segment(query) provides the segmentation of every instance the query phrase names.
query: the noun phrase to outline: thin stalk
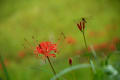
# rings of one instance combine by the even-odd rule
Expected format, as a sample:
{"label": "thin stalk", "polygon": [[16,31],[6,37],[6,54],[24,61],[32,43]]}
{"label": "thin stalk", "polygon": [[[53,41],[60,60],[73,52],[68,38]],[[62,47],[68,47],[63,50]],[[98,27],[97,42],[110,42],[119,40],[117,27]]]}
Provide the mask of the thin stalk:
{"label": "thin stalk", "polygon": [[6,80],[10,80],[7,69],[4,63],[2,56],[0,54],[0,61],[5,75],[6,76]]}
{"label": "thin stalk", "polygon": [[[73,80],[77,80],[75,76],[74,70],[72,73]],[[71,67],[74,65],[70,64],[70,68]]]}
{"label": "thin stalk", "polygon": [[85,36],[84,31],[81,33],[83,33],[84,41],[86,48],[87,50],[88,48]]}
{"label": "thin stalk", "polygon": [[[83,35],[84,41],[86,49],[88,49],[88,48],[85,35],[84,30],[82,31]],[[90,63],[90,59],[89,57],[89,61]]]}
{"label": "thin stalk", "polygon": [[[86,48],[87,50],[88,48],[85,35],[84,31],[81,33],[83,33],[84,41]],[[94,72],[95,70],[93,72],[93,68],[91,68],[91,74],[94,75],[92,74],[96,72]],[[91,60],[90,56],[88,60],[89,62],[91,65]],[[92,67],[93,67],[93,66],[92,65]]]}
{"label": "thin stalk", "polygon": [[[48,56],[47,57],[48,61],[52,70],[53,73],[56,77],[56,72]],[[58,80],[58,79],[57,78],[57,80]]]}

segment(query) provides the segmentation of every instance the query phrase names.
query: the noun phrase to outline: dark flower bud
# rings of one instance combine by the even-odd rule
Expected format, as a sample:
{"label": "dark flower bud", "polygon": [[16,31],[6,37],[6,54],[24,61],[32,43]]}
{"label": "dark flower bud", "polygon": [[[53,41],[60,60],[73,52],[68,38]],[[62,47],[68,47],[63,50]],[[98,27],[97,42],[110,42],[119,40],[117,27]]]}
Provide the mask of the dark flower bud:
{"label": "dark flower bud", "polygon": [[72,58],[69,58],[69,65],[72,65]]}

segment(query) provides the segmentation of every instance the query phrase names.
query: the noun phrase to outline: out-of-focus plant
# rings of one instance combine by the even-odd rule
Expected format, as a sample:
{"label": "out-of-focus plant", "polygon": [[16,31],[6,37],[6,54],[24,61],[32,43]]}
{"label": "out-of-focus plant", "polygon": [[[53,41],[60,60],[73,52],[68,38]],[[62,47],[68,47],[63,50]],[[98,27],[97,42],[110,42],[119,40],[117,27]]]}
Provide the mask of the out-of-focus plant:
{"label": "out-of-focus plant", "polygon": [[3,70],[6,77],[6,80],[10,80],[10,79],[6,66],[4,62],[4,60],[1,54],[0,55],[0,61],[1,67]]}
{"label": "out-of-focus plant", "polygon": [[93,80],[120,80],[120,76],[119,69],[120,67],[118,68],[115,67],[120,65],[118,64],[113,65],[112,63],[116,63],[113,61],[111,64],[109,61],[112,55],[114,54],[115,55],[120,53],[118,52],[112,52],[107,55],[106,54],[106,58],[102,60],[98,57],[97,56],[95,51],[94,48],[91,48],[92,53],[95,55],[93,59],[91,61],[91,66],[94,73]]}

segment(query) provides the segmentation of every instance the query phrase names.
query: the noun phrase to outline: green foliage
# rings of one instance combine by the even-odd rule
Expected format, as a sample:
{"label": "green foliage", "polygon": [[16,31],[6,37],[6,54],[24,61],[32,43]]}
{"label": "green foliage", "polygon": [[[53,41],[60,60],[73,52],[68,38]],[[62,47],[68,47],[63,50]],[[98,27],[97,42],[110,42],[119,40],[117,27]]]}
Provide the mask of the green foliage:
{"label": "green foliage", "polygon": [[120,51],[120,42],[118,42],[116,46],[118,51]]}

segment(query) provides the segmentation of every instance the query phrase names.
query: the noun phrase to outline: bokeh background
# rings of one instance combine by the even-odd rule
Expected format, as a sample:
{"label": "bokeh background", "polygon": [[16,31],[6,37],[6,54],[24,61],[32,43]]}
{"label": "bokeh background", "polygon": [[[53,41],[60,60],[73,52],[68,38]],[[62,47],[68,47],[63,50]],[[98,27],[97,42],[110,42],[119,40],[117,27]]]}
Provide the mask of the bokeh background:
{"label": "bokeh background", "polygon": [[[28,41],[31,45],[35,46],[36,45],[34,41],[34,40],[38,43],[42,41],[50,41],[57,42],[57,41],[61,34],[59,33],[63,32],[68,39],[67,38],[68,43],[72,41],[72,44],[69,44],[65,43],[64,39],[62,37],[60,44],[60,52],[55,59],[52,59],[54,63],[57,72],[58,72],[67,67],[69,67],[68,62],[67,62],[69,57],[74,57],[78,52],[79,54],[81,49],[85,48],[82,34],[79,30],[76,25],[76,22],[79,22],[82,17],[85,17],[87,22],[85,32],[86,37],[88,46],[90,45],[99,44],[103,43],[110,42],[114,39],[119,39],[120,35],[120,5],[119,7],[120,1],[118,0],[0,0],[0,53],[4,58],[9,75],[11,79],[12,80],[48,80],[53,76],[51,71],[48,65],[50,64],[44,62],[43,60],[36,58],[33,54],[34,50],[30,49],[30,44],[29,46]],[[89,69],[84,69],[76,71],[75,76],[76,79],[72,79],[71,77],[71,73],[66,74],[65,77],[69,80],[92,80],[91,76],[90,71]],[[5,78],[4,72],[0,68],[0,79],[4,80]],[[74,64],[78,64],[77,60],[73,60]],[[81,63],[85,62],[83,61],[85,60],[81,59]],[[27,41],[23,40],[27,38]],[[88,75],[86,76],[86,71]],[[33,37],[34,35],[34,39],[33,41]]]}

